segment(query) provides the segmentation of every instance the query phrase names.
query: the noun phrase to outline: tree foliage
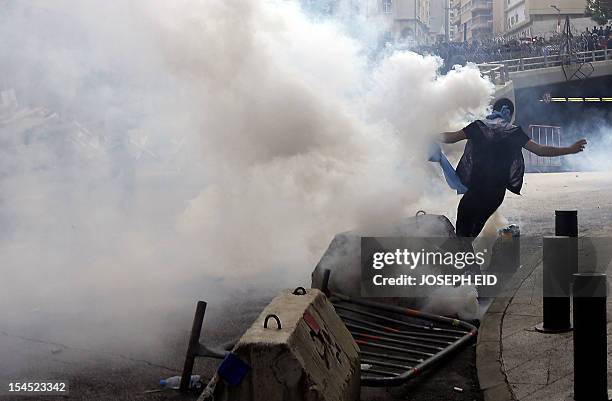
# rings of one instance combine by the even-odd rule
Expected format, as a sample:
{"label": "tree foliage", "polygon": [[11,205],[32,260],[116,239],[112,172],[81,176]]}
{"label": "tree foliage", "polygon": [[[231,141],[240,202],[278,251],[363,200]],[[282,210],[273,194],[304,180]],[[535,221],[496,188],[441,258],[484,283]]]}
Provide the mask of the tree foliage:
{"label": "tree foliage", "polygon": [[585,12],[587,16],[588,16],[598,24],[603,25],[607,24],[608,20],[612,19],[612,0],[587,0]]}

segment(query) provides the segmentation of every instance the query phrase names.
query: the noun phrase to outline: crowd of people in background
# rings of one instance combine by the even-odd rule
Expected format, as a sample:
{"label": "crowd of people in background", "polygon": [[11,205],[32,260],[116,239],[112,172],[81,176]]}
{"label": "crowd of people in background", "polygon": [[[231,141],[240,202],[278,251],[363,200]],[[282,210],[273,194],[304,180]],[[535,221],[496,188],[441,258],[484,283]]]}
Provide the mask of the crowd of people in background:
{"label": "crowd of people in background", "polygon": [[[440,56],[444,61],[444,69],[448,69],[457,64],[464,65],[468,62],[479,63],[490,63],[519,58],[534,57],[563,53],[568,44],[568,40],[565,35],[557,33],[546,39],[542,37],[523,38],[517,39],[495,38],[484,40],[475,40],[469,43],[465,42],[445,42],[428,46],[419,46],[415,51],[421,54],[430,54]],[[577,35],[570,34],[569,44],[574,51],[590,51],[606,49],[612,49],[612,26],[595,26]]]}
{"label": "crowd of people in background", "polygon": [[592,50],[608,49],[612,49],[612,27],[608,25],[604,27],[599,25],[599,27],[595,26],[590,31],[588,28],[581,34],[582,40],[583,50],[594,51]]}

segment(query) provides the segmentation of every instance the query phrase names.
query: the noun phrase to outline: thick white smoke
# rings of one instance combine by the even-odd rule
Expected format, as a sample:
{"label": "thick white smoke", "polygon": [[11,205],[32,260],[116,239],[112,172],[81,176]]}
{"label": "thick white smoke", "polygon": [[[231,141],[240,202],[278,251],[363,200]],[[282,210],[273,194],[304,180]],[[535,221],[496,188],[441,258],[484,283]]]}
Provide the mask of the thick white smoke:
{"label": "thick white smoke", "polygon": [[[360,226],[375,227],[415,212],[414,204],[428,196],[432,169],[424,160],[427,143],[435,133],[461,126],[468,114],[480,115],[489,103],[492,87],[475,68],[461,68],[439,77],[440,60],[411,53],[394,53],[372,66],[364,57],[364,44],[347,34],[345,28],[329,19],[317,21],[303,14],[295,2],[247,0],[164,1],[136,0],[127,2],[42,0],[8,3],[0,13],[1,89],[13,88],[22,110],[40,107],[55,113],[57,131],[11,125],[2,132],[10,146],[2,150],[2,230],[0,246],[5,272],[0,288],[0,323],[10,330],[84,343],[98,341],[68,330],[86,320],[95,323],[100,337],[120,340],[156,330],[155,319],[180,308],[190,313],[197,298],[219,302],[232,296],[229,291],[267,284],[268,288],[307,284],[311,270],[335,233]],[[87,132],[85,144],[58,146],[77,122],[77,139]]]}
{"label": "thick white smoke", "polygon": [[[588,138],[587,150],[583,153],[567,156],[563,159],[563,164],[570,169],[577,171],[612,171],[612,162],[610,159],[610,153],[612,149],[612,127],[609,120],[612,116],[612,112],[592,115],[591,114],[589,124],[575,124],[566,131],[575,138]],[[572,143],[567,143],[566,147]]]}

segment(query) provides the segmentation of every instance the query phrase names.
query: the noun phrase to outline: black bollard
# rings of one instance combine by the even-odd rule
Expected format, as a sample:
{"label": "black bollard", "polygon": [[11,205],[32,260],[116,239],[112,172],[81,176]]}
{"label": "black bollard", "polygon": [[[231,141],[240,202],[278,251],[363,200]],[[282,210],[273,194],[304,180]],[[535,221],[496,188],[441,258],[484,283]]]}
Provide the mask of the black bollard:
{"label": "black bollard", "polygon": [[574,277],[573,289],[574,355],[574,401],[608,401],[607,376],[607,319],[606,310],[607,294],[606,273],[576,273]]}
{"label": "black bollard", "polygon": [[570,267],[568,258],[569,250],[568,245],[569,237],[547,236],[543,238],[543,322],[535,327],[537,331],[545,333],[560,333],[567,332],[572,330],[570,319],[570,276],[569,271]]}
{"label": "black bollard", "polygon": [[578,235],[577,210],[555,210],[555,236],[562,236],[577,237]]}
{"label": "black bollard", "polygon": [[555,236],[565,236],[574,238],[568,242],[570,249],[569,261],[570,259],[570,279],[573,280],[573,274],[578,272],[578,229],[577,210],[555,210]]}

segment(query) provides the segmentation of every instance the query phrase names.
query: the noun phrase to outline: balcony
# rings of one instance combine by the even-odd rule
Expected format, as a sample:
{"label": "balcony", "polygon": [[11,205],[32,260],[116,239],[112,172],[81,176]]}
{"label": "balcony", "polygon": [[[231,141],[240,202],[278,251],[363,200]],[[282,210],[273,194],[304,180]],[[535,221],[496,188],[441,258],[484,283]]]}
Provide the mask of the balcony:
{"label": "balcony", "polygon": [[520,5],[525,5],[525,0],[519,0],[517,1],[513,0],[510,3],[506,2],[504,4],[504,12],[510,11],[510,10],[515,8]]}
{"label": "balcony", "polygon": [[483,15],[479,16],[475,16],[466,21],[469,28],[473,27],[477,25],[486,24],[492,24],[492,16],[488,15]]}
{"label": "balcony", "polygon": [[484,22],[486,23],[482,23],[474,24],[471,29],[474,32],[478,31],[487,32],[491,32],[493,28],[493,26],[492,22]]}
{"label": "balcony", "polygon": [[469,21],[471,22],[470,27],[471,30],[491,30],[492,28],[492,17],[490,16],[476,16],[478,17],[474,17]]}
{"label": "balcony", "polygon": [[485,10],[492,10],[492,1],[480,0],[473,0],[471,9],[472,11]]}

